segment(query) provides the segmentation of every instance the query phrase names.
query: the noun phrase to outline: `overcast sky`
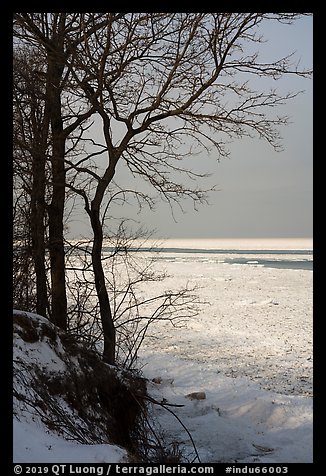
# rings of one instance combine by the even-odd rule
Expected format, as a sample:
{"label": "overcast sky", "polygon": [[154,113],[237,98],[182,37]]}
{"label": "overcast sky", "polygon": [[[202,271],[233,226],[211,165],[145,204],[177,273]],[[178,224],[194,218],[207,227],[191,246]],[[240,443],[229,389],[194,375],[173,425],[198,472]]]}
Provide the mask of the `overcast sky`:
{"label": "overcast sky", "polygon": [[[285,79],[282,83],[278,81],[276,85],[284,90],[306,90],[289,103],[279,112],[291,116],[291,123],[282,130],[284,152],[276,152],[267,144],[260,140],[236,140],[230,147],[231,157],[217,162],[215,156],[205,158],[203,171],[213,173],[207,184],[216,184],[219,190],[209,196],[210,205],[203,205],[195,212],[190,204],[185,204],[186,214],[176,210],[174,220],[169,207],[163,203],[158,205],[154,213],[147,211],[136,217],[147,228],[156,230],[155,236],[163,238],[257,238],[312,237],[313,186],[312,182],[313,160],[312,137],[312,80],[293,77]],[[275,54],[275,59],[294,51],[302,67],[312,67],[312,17],[302,19],[291,25],[269,25],[264,37],[270,39],[268,54]],[[70,224],[71,236],[87,235],[86,219],[76,217]]]}

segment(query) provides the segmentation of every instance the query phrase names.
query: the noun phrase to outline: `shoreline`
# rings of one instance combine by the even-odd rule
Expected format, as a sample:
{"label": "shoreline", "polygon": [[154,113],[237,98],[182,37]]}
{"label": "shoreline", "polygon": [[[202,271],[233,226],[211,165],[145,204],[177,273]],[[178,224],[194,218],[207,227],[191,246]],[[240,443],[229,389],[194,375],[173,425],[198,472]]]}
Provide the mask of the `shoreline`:
{"label": "shoreline", "polygon": [[313,238],[228,238],[206,238],[187,238],[181,239],[171,238],[163,239],[151,239],[146,242],[145,246],[158,244],[159,247],[164,248],[182,248],[195,249],[199,247],[202,249],[217,249],[258,250],[313,250]]}
{"label": "shoreline", "polygon": [[[313,238],[187,238],[152,237],[148,238],[131,240],[134,247],[139,246],[143,248],[148,248],[153,246],[156,248],[179,248],[198,249],[198,248],[210,250],[214,249],[219,250],[235,249],[240,250],[302,250],[313,250]],[[73,245],[75,244],[92,243],[92,237],[81,237],[67,240]],[[113,244],[107,239],[103,239],[103,246],[109,246]]]}

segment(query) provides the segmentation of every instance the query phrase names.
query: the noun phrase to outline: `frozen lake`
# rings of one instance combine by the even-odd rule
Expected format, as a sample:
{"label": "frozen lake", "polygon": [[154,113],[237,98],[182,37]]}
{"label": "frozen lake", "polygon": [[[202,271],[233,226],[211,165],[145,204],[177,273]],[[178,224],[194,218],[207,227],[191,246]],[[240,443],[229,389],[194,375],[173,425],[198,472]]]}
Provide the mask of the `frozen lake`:
{"label": "frozen lake", "polygon": [[[151,293],[155,293],[155,285],[158,293],[163,288],[176,289],[186,283],[199,286],[198,294],[204,303],[197,317],[187,322],[186,328],[176,329],[163,322],[152,334],[154,338],[147,341],[149,349],[155,342],[155,348],[183,358],[206,363],[208,367],[230,376],[246,376],[258,383],[263,388],[286,394],[301,395],[312,395],[312,283],[313,274],[311,270],[268,267],[262,266],[257,263],[262,255],[258,253],[252,255],[247,264],[231,264],[227,262],[228,253],[209,254],[199,253],[165,253],[160,255],[155,264],[158,271],[165,270],[170,277],[162,283],[151,283]],[[283,259],[297,261],[297,255],[294,252],[282,255]],[[237,258],[247,259],[246,255],[239,251]],[[312,260],[307,253],[306,260]]]}
{"label": "frozen lake", "polygon": [[[150,336],[141,350],[141,360],[145,377],[162,379],[161,385],[153,383],[149,389],[157,399],[165,398],[167,402],[184,405],[177,413],[194,437],[202,462],[258,462],[263,463],[312,462],[312,296],[313,274],[312,269],[261,266],[259,260],[266,257],[266,253],[254,252],[247,256],[248,247],[248,243],[231,256],[236,260],[248,258],[249,262],[230,264],[230,253],[219,250],[217,254],[164,251],[154,263],[158,272],[165,270],[170,277],[162,283],[150,283],[150,293],[154,294],[166,289],[177,289],[186,283],[199,286],[198,293],[203,303],[197,316],[189,320],[184,327],[176,328],[163,322],[151,329]],[[172,416],[160,409],[155,409],[156,417],[165,429],[169,428],[171,440],[183,441],[191,454],[191,446],[186,435]],[[278,249],[288,250],[289,254],[269,254],[271,260],[280,259],[313,261],[308,245],[295,248],[287,243],[288,249],[279,243]],[[191,402],[185,397],[189,392],[204,391],[207,399]],[[217,245],[211,242],[211,250]],[[192,245],[198,249],[198,242]],[[296,254],[293,249],[302,250]]]}

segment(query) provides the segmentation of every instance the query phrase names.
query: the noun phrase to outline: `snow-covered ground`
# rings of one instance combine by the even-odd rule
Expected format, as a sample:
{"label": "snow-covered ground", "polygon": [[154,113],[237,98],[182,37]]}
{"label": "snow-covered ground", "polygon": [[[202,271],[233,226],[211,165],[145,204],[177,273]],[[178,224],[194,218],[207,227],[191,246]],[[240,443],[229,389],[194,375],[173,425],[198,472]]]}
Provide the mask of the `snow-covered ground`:
{"label": "snow-covered ground", "polygon": [[[54,425],[57,415],[51,414],[46,405],[47,401],[43,402],[38,388],[33,385],[33,366],[49,375],[64,375],[67,370],[65,359],[67,359],[66,353],[58,336],[54,342],[45,335],[41,340],[33,341],[33,327],[31,326],[32,338],[25,340],[15,331],[14,336],[13,350],[14,368],[14,406],[13,411],[14,415],[13,422],[13,463],[118,463],[127,461],[127,452],[119,446],[110,444],[81,444],[74,440],[75,435],[69,432],[69,426],[61,426],[62,435],[56,431],[51,431],[44,421],[44,415],[48,415],[47,420],[52,416]],[[63,421],[70,422],[77,427],[82,425],[77,413],[70,408],[65,401],[61,400],[58,404],[64,416]],[[36,314],[23,312],[28,317],[38,331],[43,324],[51,326],[48,320]],[[70,364],[75,364],[78,372],[79,367],[77,358]],[[20,315],[21,311],[14,310],[14,314]],[[84,438],[88,439],[86,428]],[[45,404],[45,414],[37,410],[44,410]]]}
{"label": "snow-covered ground", "polygon": [[[185,405],[174,410],[192,434],[202,461],[207,462],[312,462],[312,271],[296,269],[277,269],[258,266],[253,263],[245,265],[227,264],[222,254],[163,254],[155,266],[161,271],[163,267],[171,277],[163,285],[174,290],[186,282],[200,285],[199,297],[208,304],[203,305],[197,317],[188,322],[186,328],[173,328],[164,322],[152,332],[141,352],[144,375],[149,378],[162,378],[162,384],[152,384],[152,391],[157,399],[164,398],[170,403]],[[160,409],[157,415],[164,428],[169,428],[172,438],[187,442],[188,438],[172,415]],[[195,401],[187,399],[184,395],[201,390],[206,393],[206,399]],[[193,248],[202,248],[203,243],[193,242]],[[290,243],[279,244],[280,250]],[[270,249],[271,244],[266,242],[266,249]],[[156,283],[158,292],[162,284]],[[250,249],[246,243],[243,249]],[[256,261],[249,255],[248,260]]]}
{"label": "snow-covered ground", "polygon": [[14,463],[112,463],[127,462],[127,453],[122,449],[115,445],[101,444],[91,444],[87,445],[67,440],[52,433],[38,422],[35,422],[31,419],[20,419],[14,418],[13,428],[14,436],[14,450],[13,455]]}
{"label": "snow-covered ground", "polygon": [[[152,295],[165,288],[176,289],[186,284],[199,285],[198,296],[204,302],[197,317],[189,321],[185,327],[179,328],[163,323],[153,328],[140,353],[140,362],[145,376],[150,380],[149,389],[152,398],[182,407],[170,407],[190,431],[202,463],[213,462],[309,463],[313,460],[312,449],[312,271],[300,269],[280,269],[257,266],[252,255],[248,256],[249,264],[228,264],[223,254],[163,253],[154,265],[159,272],[165,270],[171,276],[162,283],[150,283],[150,290]],[[116,462],[124,460],[126,455],[120,448],[108,445],[83,445],[70,442],[49,433],[32,419],[21,418],[14,425],[14,462]],[[195,455],[188,435],[174,416],[162,408],[155,406],[153,416],[171,441],[180,441],[190,461]],[[242,249],[290,249],[307,249],[307,243],[279,243],[272,245],[267,242],[263,244],[243,243]],[[188,241],[165,246],[203,249],[207,247],[216,248],[216,243],[201,243]],[[205,392],[205,398],[197,400],[186,397],[193,392]],[[38,345],[39,358],[52,359],[55,366],[56,356],[42,355],[42,349]],[[224,243],[222,247],[241,249],[239,244]],[[145,296],[149,288],[143,287]],[[296,259],[292,254],[288,259]],[[19,344],[16,348],[19,355]]]}
{"label": "snow-covered ground", "polygon": [[[149,392],[158,400],[172,404],[185,405],[181,408],[171,407],[191,433],[202,463],[214,462],[303,463],[312,462],[312,404],[311,397],[289,396],[261,389],[258,385],[243,377],[230,378],[203,364],[156,352],[147,354],[144,358],[148,363],[144,375],[163,381],[159,384],[152,382]],[[196,456],[188,436],[176,419],[166,410],[160,408],[155,410],[155,416],[167,435],[173,440],[181,442],[190,461]],[[192,400],[186,397],[193,392],[205,392],[206,400]]]}

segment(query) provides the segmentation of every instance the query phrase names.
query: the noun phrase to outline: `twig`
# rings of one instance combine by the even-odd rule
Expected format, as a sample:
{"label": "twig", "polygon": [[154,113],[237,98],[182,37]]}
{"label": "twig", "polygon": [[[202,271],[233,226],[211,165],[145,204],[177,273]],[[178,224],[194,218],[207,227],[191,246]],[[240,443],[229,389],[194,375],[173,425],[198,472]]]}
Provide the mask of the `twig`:
{"label": "twig", "polygon": [[[194,441],[190,432],[182,421],[169,407],[182,407],[185,405],[180,405],[164,403],[158,401],[151,397],[147,396],[141,397],[145,400],[147,400],[163,408],[173,415],[181,425],[186,432],[189,437],[195,452],[196,457],[190,462],[193,463],[197,458],[199,463],[201,463],[201,461]],[[137,402],[139,400],[133,395]]]}
{"label": "twig", "polygon": [[180,404],[172,404],[165,402],[164,403],[160,402],[149,396],[145,396],[144,399],[150,401],[152,403],[163,406],[172,407],[176,407],[180,408],[185,406],[186,405]]}

